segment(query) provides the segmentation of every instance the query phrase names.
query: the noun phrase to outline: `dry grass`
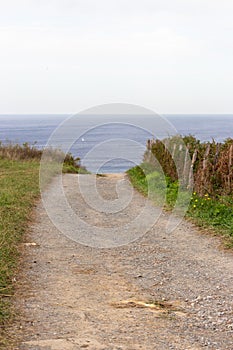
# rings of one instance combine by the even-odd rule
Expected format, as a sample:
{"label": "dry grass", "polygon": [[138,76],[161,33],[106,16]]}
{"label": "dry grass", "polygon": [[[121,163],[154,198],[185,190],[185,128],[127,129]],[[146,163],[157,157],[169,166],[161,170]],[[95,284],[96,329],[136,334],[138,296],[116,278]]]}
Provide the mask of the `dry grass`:
{"label": "dry grass", "polygon": [[[193,164],[194,186],[194,191],[201,196],[207,193],[212,196],[221,195],[233,195],[233,139],[228,139],[223,143],[216,143],[215,141],[202,143],[191,135],[186,137],[173,137],[162,141],[158,140],[153,140],[148,143],[148,148],[144,156],[144,161],[153,165],[158,160],[162,168],[165,175],[173,181],[178,181],[178,173],[188,177],[191,163],[185,164],[185,152],[184,145],[186,145]],[[179,169],[177,169],[173,159],[175,159]]]}

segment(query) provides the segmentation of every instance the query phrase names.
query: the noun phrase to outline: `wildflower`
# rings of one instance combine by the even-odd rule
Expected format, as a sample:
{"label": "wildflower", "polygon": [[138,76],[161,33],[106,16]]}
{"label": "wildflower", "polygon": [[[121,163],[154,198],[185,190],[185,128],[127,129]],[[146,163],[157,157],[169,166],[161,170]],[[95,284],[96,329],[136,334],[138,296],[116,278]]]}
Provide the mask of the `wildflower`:
{"label": "wildflower", "polygon": [[196,195],[196,192],[193,192],[193,195]]}
{"label": "wildflower", "polygon": [[208,197],[208,194],[203,195],[206,197]]}
{"label": "wildflower", "polygon": [[194,203],[193,208],[196,208],[196,205]]}
{"label": "wildflower", "polygon": [[198,202],[198,199],[196,199],[195,202]]}
{"label": "wildflower", "polygon": [[210,200],[212,199],[208,197],[207,199]]}

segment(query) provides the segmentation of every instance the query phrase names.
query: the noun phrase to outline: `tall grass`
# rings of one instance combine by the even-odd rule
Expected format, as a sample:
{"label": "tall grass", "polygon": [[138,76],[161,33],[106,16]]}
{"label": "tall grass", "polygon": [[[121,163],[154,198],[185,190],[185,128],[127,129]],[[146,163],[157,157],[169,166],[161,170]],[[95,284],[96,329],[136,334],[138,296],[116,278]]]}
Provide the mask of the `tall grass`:
{"label": "tall grass", "polygon": [[64,162],[63,165],[63,172],[68,173],[85,173],[88,171],[81,165],[80,158],[74,158],[71,152],[65,155],[61,150],[57,149],[48,148],[45,150],[38,149],[35,145],[30,146],[27,142],[22,145],[10,143],[6,144],[2,144],[0,141],[0,159],[5,159],[17,161],[21,160],[26,161],[30,161],[35,160],[40,161],[44,151],[48,160],[57,162],[60,161]]}
{"label": "tall grass", "polygon": [[[152,140],[148,142],[147,149],[144,155],[144,160],[145,162],[153,165],[154,160],[158,160],[163,170],[164,174],[174,181],[178,181],[178,172],[183,174],[190,169],[191,162],[194,179],[194,190],[201,196],[207,193],[211,194],[212,196],[225,195],[233,195],[233,139],[228,139],[221,143],[217,143],[213,140],[212,142],[202,142],[193,136],[189,135],[190,136],[180,137],[175,136],[164,140]],[[186,149],[189,153],[189,165],[185,157]],[[177,161],[175,165],[174,159]]]}

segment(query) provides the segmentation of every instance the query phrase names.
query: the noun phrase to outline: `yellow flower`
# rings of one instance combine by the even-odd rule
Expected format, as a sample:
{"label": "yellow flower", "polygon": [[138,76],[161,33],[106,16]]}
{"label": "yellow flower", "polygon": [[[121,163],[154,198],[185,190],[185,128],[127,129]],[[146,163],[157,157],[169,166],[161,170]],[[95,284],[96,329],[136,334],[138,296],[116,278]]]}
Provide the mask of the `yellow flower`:
{"label": "yellow flower", "polygon": [[196,208],[196,205],[193,205],[193,208]]}
{"label": "yellow flower", "polygon": [[210,200],[212,199],[208,197],[207,199]]}
{"label": "yellow flower", "polygon": [[203,195],[206,197],[208,197],[208,194]]}
{"label": "yellow flower", "polygon": [[195,202],[198,202],[198,199],[196,199]]}
{"label": "yellow flower", "polygon": [[193,192],[193,195],[196,195],[196,192]]}

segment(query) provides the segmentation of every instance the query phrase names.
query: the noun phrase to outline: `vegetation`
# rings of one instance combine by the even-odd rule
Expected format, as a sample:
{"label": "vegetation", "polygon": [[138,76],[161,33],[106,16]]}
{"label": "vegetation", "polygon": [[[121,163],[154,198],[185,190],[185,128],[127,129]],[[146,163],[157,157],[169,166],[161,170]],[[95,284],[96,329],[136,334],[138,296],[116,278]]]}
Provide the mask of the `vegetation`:
{"label": "vegetation", "polygon": [[226,237],[225,243],[229,248],[233,248],[233,198],[230,196],[222,196],[212,197],[206,194],[201,198],[195,191],[192,195],[189,210],[187,216],[194,220],[194,222],[201,226],[208,228],[209,227],[213,229],[213,232],[220,233]]}
{"label": "vegetation", "polygon": [[[223,234],[229,247],[233,247],[233,182],[233,140],[229,139],[225,142],[221,144],[211,143],[202,143],[191,136],[181,138],[177,137],[161,141],[157,140],[148,142],[148,146],[144,156],[144,163],[129,170],[128,175],[133,185],[144,195],[148,195],[149,188],[151,198],[159,205],[164,204],[165,210],[172,210],[177,200],[178,189],[180,190],[181,196],[185,198],[187,194],[185,190],[184,183],[180,183],[178,174],[185,169],[187,174],[182,173],[188,180],[186,187],[190,186],[190,179],[192,180],[193,192],[189,199],[189,204],[186,217],[191,219],[200,226],[210,228],[212,232]],[[189,164],[184,164],[184,153],[182,154],[181,144],[187,146],[190,156]],[[191,165],[193,170],[193,178],[190,177],[190,173]],[[179,153],[183,155],[179,160]],[[177,164],[180,169],[176,168]]]}
{"label": "vegetation", "polygon": [[58,162],[63,162],[63,173],[79,173],[83,174],[88,172],[82,165],[81,167],[80,158],[74,158],[72,154],[69,153],[65,155],[61,150],[57,149],[46,149],[45,151],[39,149],[35,147],[35,145],[31,146],[27,143],[24,143],[22,146],[17,144],[11,144],[3,145],[0,141],[0,159],[5,159],[17,161],[31,161],[33,160],[40,161],[44,152],[44,155],[46,155],[46,159],[50,161]]}
{"label": "vegetation", "polygon": [[[4,146],[0,143],[0,347],[6,348],[4,334],[4,330],[12,317],[11,302],[11,297],[14,292],[14,278],[16,271],[19,254],[19,245],[31,219],[31,211],[35,201],[39,196],[40,191],[39,180],[39,173],[42,151],[30,146],[27,143],[22,146],[9,144]],[[64,172],[85,172],[86,170],[80,166],[80,159],[74,159],[72,155],[68,154],[65,158],[63,169]],[[53,159],[59,156],[64,158],[64,155],[59,151],[50,150]]]}
{"label": "vegetation", "polygon": [[[157,165],[154,163],[159,162],[164,173],[168,177],[173,181],[176,181],[182,177],[188,180],[190,172],[191,165],[194,179],[194,191],[198,193],[201,196],[207,193],[213,196],[224,195],[233,195],[233,139],[228,139],[222,143],[217,143],[213,140],[212,142],[203,142],[190,135],[184,137],[176,136],[163,140],[156,140],[148,141],[147,150],[144,156],[144,161],[152,165]],[[188,158],[186,152],[188,152],[189,157]]]}
{"label": "vegetation", "polygon": [[[11,312],[10,298],[13,293],[13,278],[16,270],[19,253],[18,245],[21,240],[27,226],[27,224],[30,219],[30,214],[34,201],[39,195],[39,160],[27,161],[16,161],[8,159],[0,159],[0,325],[4,328],[12,316]],[[0,338],[0,343],[4,340]]]}

